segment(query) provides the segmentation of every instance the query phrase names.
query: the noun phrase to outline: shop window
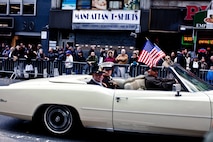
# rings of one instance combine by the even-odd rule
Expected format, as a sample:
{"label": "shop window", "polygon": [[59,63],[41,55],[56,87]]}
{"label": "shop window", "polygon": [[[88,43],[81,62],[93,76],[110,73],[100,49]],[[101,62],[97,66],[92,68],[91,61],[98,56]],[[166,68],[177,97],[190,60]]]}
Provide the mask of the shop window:
{"label": "shop window", "polygon": [[91,0],[78,0],[77,7],[77,9],[90,9],[91,7]]}
{"label": "shop window", "polygon": [[34,4],[24,4],[23,7],[23,14],[34,14]]}
{"label": "shop window", "polygon": [[[140,0],[78,0],[77,3],[77,9],[84,9],[101,10],[105,10],[109,9],[110,10],[117,9],[134,10],[139,10],[140,8]],[[63,7],[63,2],[65,6],[66,5],[68,6],[66,7],[70,7],[69,4],[71,3],[66,2],[66,4],[65,3],[64,1],[70,1],[68,0],[63,0],[62,5],[62,9],[66,9],[64,8]]]}
{"label": "shop window", "polygon": [[123,2],[121,1],[109,1],[108,4],[109,2],[108,9],[123,9]]}
{"label": "shop window", "polygon": [[62,10],[72,10],[76,9],[76,0],[62,0]]}
{"label": "shop window", "polygon": [[0,3],[0,15],[5,14],[22,15],[26,15],[24,14],[31,15],[35,15],[36,12],[35,11],[36,1],[38,0],[1,0]]}
{"label": "shop window", "polygon": [[7,14],[7,3],[5,2],[0,2],[0,14]]}
{"label": "shop window", "polygon": [[184,35],[183,37],[182,35],[182,43],[181,41],[182,45],[193,45],[193,40],[192,36],[188,35]]}
{"label": "shop window", "polygon": [[51,0],[51,9],[60,9],[61,7],[61,0]]}
{"label": "shop window", "polygon": [[107,8],[107,0],[92,0],[92,9],[95,10],[106,10]]}
{"label": "shop window", "polygon": [[[156,8],[152,8],[150,14],[151,19],[150,20],[150,30],[153,31],[169,31],[167,32],[176,31],[176,33],[179,29],[179,24],[177,24],[182,22],[182,19],[184,19],[181,13],[181,10],[179,9],[173,8],[175,9],[170,9]],[[174,16],[175,15],[177,16]]]}
{"label": "shop window", "polygon": [[140,0],[124,0],[124,9],[127,10],[139,10],[140,8]]}
{"label": "shop window", "polygon": [[10,14],[20,14],[20,4],[10,4]]}
{"label": "shop window", "polygon": [[212,45],[213,44],[213,40],[207,39],[199,39],[198,42],[199,45],[204,44],[211,44]]}
{"label": "shop window", "polygon": [[21,13],[21,0],[9,0],[9,14],[13,14],[20,15]]}
{"label": "shop window", "polygon": [[11,36],[12,32],[12,30],[11,30],[14,26],[14,19],[12,18],[4,17],[0,17],[0,36]]}
{"label": "shop window", "polygon": [[14,19],[12,18],[0,17],[0,28],[13,28],[14,26]]}
{"label": "shop window", "polygon": [[34,0],[23,0],[23,14],[34,14],[35,12],[34,13],[35,9],[35,5]]}

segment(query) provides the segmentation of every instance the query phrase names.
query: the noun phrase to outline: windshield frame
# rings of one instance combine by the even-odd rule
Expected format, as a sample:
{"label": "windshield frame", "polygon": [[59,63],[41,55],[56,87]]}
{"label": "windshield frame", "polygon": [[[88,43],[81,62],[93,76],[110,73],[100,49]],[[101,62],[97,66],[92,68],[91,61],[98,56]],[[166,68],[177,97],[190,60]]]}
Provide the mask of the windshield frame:
{"label": "windshield frame", "polygon": [[204,91],[213,90],[213,86],[204,81],[191,72],[185,69],[178,64],[175,64],[169,68],[175,73],[177,78],[179,79],[177,80],[182,82],[181,83],[186,87],[184,88],[188,88],[186,89],[193,92],[201,91]]}

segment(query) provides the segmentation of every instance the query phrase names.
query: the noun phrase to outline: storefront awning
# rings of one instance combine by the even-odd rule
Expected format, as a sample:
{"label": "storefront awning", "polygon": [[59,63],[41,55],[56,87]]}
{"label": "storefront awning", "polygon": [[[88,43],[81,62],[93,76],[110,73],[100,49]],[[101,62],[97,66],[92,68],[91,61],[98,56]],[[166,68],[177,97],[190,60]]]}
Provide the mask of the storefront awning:
{"label": "storefront awning", "polygon": [[102,24],[96,23],[98,24],[92,23],[88,24],[82,23],[78,24],[74,23],[73,25],[72,23],[72,28],[73,30],[78,29],[94,30],[126,30],[139,31],[140,29],[140,25],[132,24],[108,24],[100,23]]}

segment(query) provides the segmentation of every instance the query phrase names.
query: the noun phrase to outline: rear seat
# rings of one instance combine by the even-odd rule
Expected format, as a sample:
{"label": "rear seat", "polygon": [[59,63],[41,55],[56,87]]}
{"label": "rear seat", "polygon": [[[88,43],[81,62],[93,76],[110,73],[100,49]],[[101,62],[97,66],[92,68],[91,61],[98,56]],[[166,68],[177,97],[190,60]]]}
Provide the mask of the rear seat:
{"label": "rear seat", "polygon": [[128,90],[144,90],[145,88],[145,75],[139,75],[139,76],[126,79],[114,77],[113,80],[117,83],[120,88]]}
{"label": "rear seat", "polygon": [[145,75],[140,75],[134,78],[127,79],[124,83],[124,89],[131,90],[145,90],[146,89],[145,86]]}
{"label": "rear seat", "polygon": [[124,82],[127,80],[119,77],[113,77],[113,80],[118,84],[119,88],[124,89]]}

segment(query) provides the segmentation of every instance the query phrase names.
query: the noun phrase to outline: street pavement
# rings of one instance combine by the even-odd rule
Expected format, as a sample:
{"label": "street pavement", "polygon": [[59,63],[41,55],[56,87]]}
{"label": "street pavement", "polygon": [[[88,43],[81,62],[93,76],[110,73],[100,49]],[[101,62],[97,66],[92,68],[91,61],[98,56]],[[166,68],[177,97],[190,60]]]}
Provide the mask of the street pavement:
{"label": "street pavement", "polygon": [[1,132],[0,133],[0,142],[18,142],[18,141],[12,138],[11,138],[5,134]]}
{"label": "street pavement", "polygon": [[[7,135],[2,132],[0,132],[0,142],[17,142],[17,141],[13,139],[8,137]],[[0,86],[5,85],[7,85],[13,82],[16,82],[20,80],[11,80],[8,78],[0,78]]]}

